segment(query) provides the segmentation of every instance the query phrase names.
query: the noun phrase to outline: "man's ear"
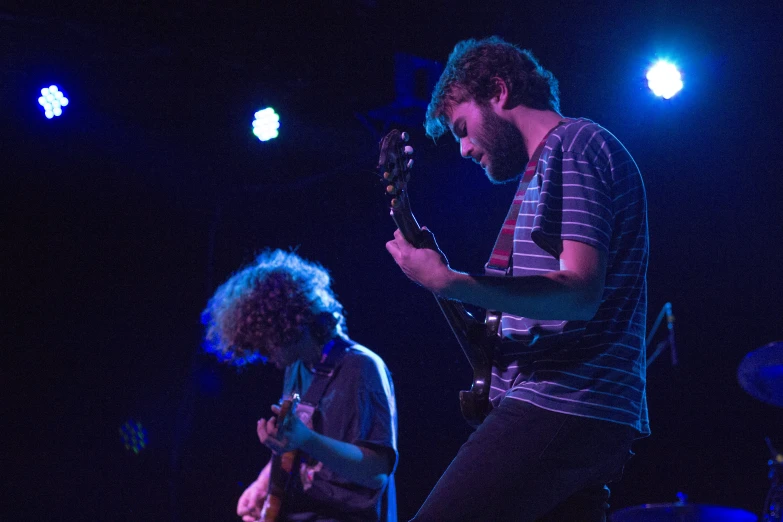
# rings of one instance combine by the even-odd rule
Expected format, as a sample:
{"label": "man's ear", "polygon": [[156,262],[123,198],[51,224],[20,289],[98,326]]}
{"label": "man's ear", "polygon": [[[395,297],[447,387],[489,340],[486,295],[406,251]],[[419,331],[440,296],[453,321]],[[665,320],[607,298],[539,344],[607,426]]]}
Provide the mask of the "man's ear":
{"label": "man's ear", "polygon": [[330,340],[339,319],[332,313],[326,312],[322,312],[317,315],[313,329],[313,333],[317,336],[319,341],[326,342]]}
{"label": "man's ear", "polygon": [[494,94],[490,101],[491,105],[495,105],[502,109],[509,109],[509,102],[510,94],[508,86],[504,80],[498,77],[493,77],[492,80],[494,88]]}

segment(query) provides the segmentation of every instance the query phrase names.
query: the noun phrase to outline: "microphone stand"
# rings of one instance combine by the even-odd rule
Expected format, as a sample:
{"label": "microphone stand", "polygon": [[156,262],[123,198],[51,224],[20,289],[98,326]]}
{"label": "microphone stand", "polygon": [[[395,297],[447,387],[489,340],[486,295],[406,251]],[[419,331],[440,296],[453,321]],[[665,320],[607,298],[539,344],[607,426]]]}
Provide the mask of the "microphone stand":
{"label": "microphone stand", "polygon": [[671,362],[672,366],[677,366],[678,360],[674,338],[674,317],[672,313],[672,306],[670,302],[666,302],[663,306],[658,315],[654,323],[646,340],[646,346],[650,346],[652,339],[666,316],[667,324],[668,334],[666,339],[658,343],[655,350],[647,359],[647,367],[668,347],[670,350]]}

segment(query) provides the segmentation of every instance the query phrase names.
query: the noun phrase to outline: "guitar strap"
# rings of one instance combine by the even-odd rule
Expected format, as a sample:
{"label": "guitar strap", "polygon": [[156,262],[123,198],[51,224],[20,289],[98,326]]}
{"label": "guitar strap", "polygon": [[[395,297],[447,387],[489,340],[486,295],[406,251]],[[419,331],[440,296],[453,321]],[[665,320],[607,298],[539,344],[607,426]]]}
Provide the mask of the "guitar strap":
{"label": "guitar strap", "polygon": [[[518,217],[527,188],[535,175],[539,160],[546,141],[552,132],[562,124],[566,123],[569,119],[563,119],[546,134],[535,150],[526,167],[511,205],[497,238],[489,259],[485,266],[485,275],[504,277],[509,275],[513,250],[514,234]],[[487,334],[495,336],[500,335],[501,312],[487,309],[485,322]],[[528,345],[532,345],[539,339],[537,334]]]}
{"label": "guitar strap", "polygon": [[321,361],[313,366],[315,376],[304,394],[300,403],[297,408],[297,415],[307,426],[312,427],[312,417],[338,364],[346,354],[350,345],[347,341],[339,337],[337,337],[324,346]]}
{"label": "guitar strap", "polygon": [[504,221],[488,261],[485,265],[485,273],[491,275],[504,276],[508,274],[513,248],[514,233],[519,212],[527,189],[535,174],[540,157],[546,141],[551,133],[558,127],[569,120],[563,119],[547,133],[537,147],[530,159],[522,176],[511,206]]}

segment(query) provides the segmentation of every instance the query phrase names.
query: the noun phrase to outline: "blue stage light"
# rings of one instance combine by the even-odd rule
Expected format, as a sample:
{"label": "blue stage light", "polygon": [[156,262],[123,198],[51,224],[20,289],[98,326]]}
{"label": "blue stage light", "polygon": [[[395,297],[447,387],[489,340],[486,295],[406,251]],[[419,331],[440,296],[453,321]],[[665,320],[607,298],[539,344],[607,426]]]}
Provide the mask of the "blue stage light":
{"label": "blue stage light", "polygon": [[668,99],[672,97],[683,88],[682,75],[675,65],[664,60],[658,60],[648,71],[646,75],[649,87],[656,96]]}
{"label": "blue stage light", "polygon": [[119,429],[119,432],[126,450],[131,451],[135,454],[137,454],[147,446],[147,433],[140,422],[129,420]]}
{"label": "blue stage light", "polygon": [[252,129],[253,134],[257,136],[259,140],[266,141],[275,138],[279,135],[278,129],[280,128],[279,115],[271,107],[255,112],[255,118],[252,124],[253,130]]}
{"label": "blue stage light", "polygon": [[56,85],[52,85],[47,88],[42,88],[40,92],[41,96],[38,98],[38,102],[44,110],[47,119],[51,119],[62,115],[62,108],[68,105],[69,101],[59,89]]}

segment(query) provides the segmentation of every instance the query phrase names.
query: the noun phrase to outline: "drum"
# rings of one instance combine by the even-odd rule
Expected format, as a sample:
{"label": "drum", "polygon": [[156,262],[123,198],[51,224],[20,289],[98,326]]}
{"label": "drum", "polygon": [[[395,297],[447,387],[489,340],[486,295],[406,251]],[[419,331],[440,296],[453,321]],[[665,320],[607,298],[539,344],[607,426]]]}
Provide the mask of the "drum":
{"label": "drum", "polygon": [[680,503],[668,504],[648,504],[621,509],[614,512],[610,518],[611,522],[758,522],[758,516],[742,509],[711,505]]}
{"label": "drum", "polygon": [[783,407],[783,342],[774,342],[757,349],[747,354],[742,361],[738,369],[737,375],[739,383],[746,392],[755,398],[769,405]]}

